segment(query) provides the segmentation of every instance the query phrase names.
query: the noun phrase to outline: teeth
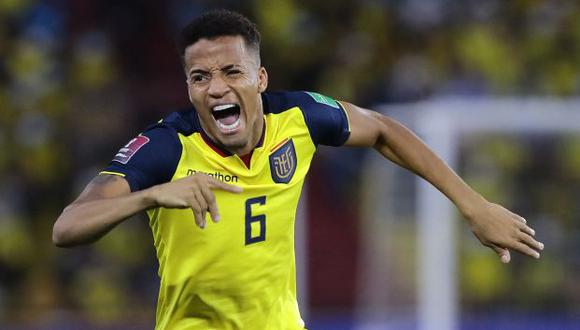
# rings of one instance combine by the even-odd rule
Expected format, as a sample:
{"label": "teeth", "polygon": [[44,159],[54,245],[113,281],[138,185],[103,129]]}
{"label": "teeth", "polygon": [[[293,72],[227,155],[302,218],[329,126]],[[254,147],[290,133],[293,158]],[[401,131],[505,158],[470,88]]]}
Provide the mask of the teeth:
{"label": "teeth", "polygon": [[213,106],[213,111],[220,111],[228,109],[236,106],[236,104],[224,104],[222,105],[218,105],[214,107]]}
{"label": "teeth", "polygon": [[229,125],[222,124],[221,122],[217,121],[218,126],[222,129],[227,131],[232,130],[238,127],[240,123],[240,118],[238,118],[235,122]]}

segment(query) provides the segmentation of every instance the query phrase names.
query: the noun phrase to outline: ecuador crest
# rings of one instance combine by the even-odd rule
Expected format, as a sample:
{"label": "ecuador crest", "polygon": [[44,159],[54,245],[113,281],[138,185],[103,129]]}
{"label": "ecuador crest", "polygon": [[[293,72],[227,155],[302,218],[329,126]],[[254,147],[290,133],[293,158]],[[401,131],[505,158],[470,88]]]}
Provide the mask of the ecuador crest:
{"label": "ecuador crest", "polygon": [[274,182],[279,183],[289,183],[293,176],[295,172],[297,164],[297,160],[294,145],[292,139],[290,139],[282,144],[280,147],[276,148],[274,152],[269,156],[271,175]]}

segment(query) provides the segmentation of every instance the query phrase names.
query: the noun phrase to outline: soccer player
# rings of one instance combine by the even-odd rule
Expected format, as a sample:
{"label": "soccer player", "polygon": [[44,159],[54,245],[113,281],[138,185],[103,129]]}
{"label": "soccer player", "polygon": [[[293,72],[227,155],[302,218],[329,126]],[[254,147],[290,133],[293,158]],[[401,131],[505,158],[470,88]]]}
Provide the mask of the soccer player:
{"label": "soccer player", "polygon": [[53,227],[53,242],[59,246],[72,246],[95,241],[124,220],[140,211],[147,211],[159,262],[160,287],[155,329],[304,329],[305,325],[300,316],[296,296],[294,245],[294,219],[301,189],[317,145],[372,147],[387,159],[419,175],[436,187],[456,205],[481,243],[493,249],[505,264],[510,260],[509,248],[537,259],[544,245],[534,239],[534,232],[522,217],[486,200],[467,185],[417,137],[401,124],[378,113],[312,92],[266,92],[269,74],[260,63],[260,36],[254,24],[240,14],[221,10],[206,13],[192,21],[181,33],[181,53],[192,109],[171,114],[136,137],[118,151],[107,168],[92,180],[76,200],[64,209]]}

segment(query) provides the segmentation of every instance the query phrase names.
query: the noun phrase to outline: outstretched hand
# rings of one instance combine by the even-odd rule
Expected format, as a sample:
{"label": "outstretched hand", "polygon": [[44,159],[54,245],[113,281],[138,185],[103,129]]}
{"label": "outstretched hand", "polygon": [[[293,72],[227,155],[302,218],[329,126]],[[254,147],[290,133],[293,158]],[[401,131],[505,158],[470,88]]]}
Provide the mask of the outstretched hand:
{"label": "outstretched hand", "polygon": [[181,179],[153,187],[154,190],[152,194],[157,206],[169,208],[191,208],[193,212],[196,224],[203,229],[206,225],[206,213],[209,212],[211,218],[214,222],[218,222],[220,218],[219,212],[213,190],[222,190],[234,193],[238,193],[242,192],[242,188],[225,183],[205,174],[196,174]]}
{"label": "outstretched hand", "polygon": [[482,244],[494,250],[498,255],[502,263],[509,263],[511,258],[509,250],[513,250],[537,259],[541,256],[539,252],[543,250],[544,244],[537,241],[534,237],[535,231],[526,224],[526,220],[522,217],[512,212],[497,204],[488,202],[484,202],[478,210],[471,215],[468,219],[472,231]]}

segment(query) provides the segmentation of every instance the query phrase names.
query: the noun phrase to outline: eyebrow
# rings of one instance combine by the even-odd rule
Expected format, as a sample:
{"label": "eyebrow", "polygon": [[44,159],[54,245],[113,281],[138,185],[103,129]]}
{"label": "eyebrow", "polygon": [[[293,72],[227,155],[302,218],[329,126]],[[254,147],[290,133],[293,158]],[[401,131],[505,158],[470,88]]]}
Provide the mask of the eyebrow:
{"label": "eyebrow", "polygon": [[199,74],[205,75],[209,74],[209,72],[201,69],[192,69],[191,71],[190,69],[189,75],[196,74],[196,73]]}
{"label": "eyebrow", "polygon": [[[205,70],[199,69],[192,69],[191,71],[190,69],[189,75],[195,74],[199,74],[206,75],[210,73],[210,72]],[[220,71],[225,71],[238,67],[240,67],[240,65],[234,64],[230,64],[220,68]]]}

